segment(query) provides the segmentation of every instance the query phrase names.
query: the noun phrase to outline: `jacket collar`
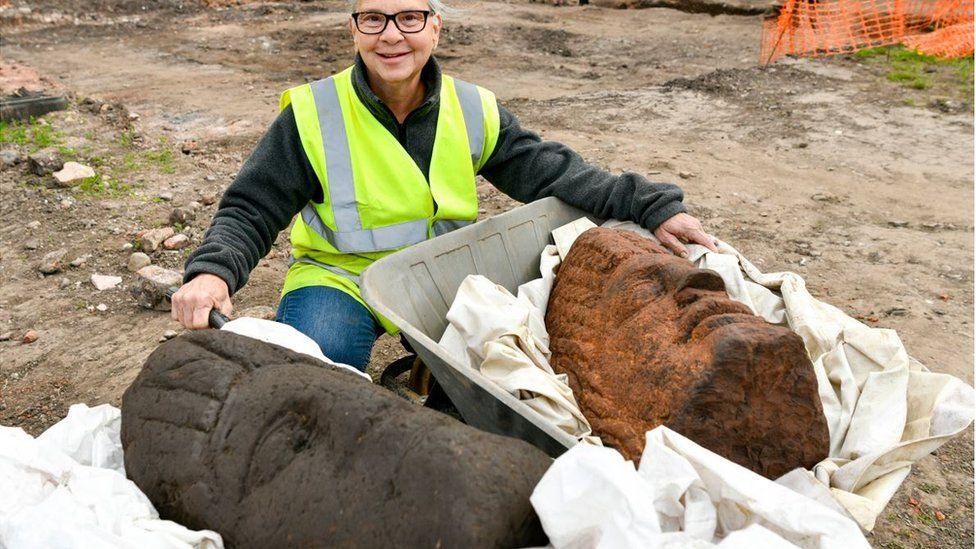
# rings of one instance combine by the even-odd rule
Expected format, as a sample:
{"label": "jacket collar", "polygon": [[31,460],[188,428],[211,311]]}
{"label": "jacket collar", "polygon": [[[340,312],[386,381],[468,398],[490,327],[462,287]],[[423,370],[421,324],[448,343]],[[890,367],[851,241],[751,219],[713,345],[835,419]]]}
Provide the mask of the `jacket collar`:
{"label": "jacket collar", "polygon": [[[395,133],[399,125],[392,112],[371,89],[368,82],[366,66],[361,57],[357,54],[352,73],[352,83],[358,97],[378,121]],[[441,71],[435,57],[431,56],[421,73],[421,79],[425,85],[426,89],[424,100],[408,117],[428,115],[439,103],[441,83]]]}

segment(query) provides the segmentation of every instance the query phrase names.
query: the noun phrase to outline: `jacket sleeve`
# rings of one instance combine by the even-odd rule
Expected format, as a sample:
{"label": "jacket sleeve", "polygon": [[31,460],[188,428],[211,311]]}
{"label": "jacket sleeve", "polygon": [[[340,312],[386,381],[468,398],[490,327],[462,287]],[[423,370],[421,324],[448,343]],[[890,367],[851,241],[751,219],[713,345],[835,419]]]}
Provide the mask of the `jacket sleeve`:
{"label": "jacket sleeve", "polygon": [[270,250],[279,232],[288,226],[291,220],[310,200],[322,201],[322,188],[303,150],[291,106],[287,106],[271,125],[224,194],[202,244],[191,253],[185,265],[184,284],[200,273],[211,273],[225,280],[232,295],[244,286],[252,269]]}
{"label": "jacket sleeve", "polygon": [[552,141],[544,141],[536,134],[521,127],[516,117],[499,104],[500,129],[497,144],[491,155],[480,171],[481,175],[507,195],[521,202],[530,202],[544,197],[555,196],[567,203],[601,218],[612,218],[635,221],[652,232],[665,220],[685,210],[682,190],[674,184],[651,182],[637,174],[628,172],[616,176],[584,161],[580,155],[565,145]]}

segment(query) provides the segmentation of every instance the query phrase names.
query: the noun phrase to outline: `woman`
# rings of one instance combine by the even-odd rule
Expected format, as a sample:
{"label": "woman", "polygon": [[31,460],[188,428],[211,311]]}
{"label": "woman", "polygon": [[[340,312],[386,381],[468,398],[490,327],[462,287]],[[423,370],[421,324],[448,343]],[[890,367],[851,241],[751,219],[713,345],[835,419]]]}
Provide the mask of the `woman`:
{"label": "woman", "polygon": [[563,144],[542,141],[537,135],[521,128],[515,116],[498,104],[492,92],[442,74],[432,53],[438,43],[443,7],[438,0],[362,0],[352,6],[349,27],[357,53],[355,65],[329,78],[294,88],[281,95],[281,112],[226,192],[203,243],[187,259],[183,287],[174,295],[172,316],[189,329],[205,328],[211,307],[230,314],[230,296],[245,284],[248,274],[271,247],[278,233],[300,212],[291,233],[293,261],[285,280],[277,319],[312,337],[330,359],[365,370],[374,341],[385,331],[395,333],[396,327],[369,310],[359,294],[358,275],[372,262],[398,249],[473,222],[477,215],[476,173],[513,198],[526,203],[550,195],[600,217],[634,220],[650,230],[676,254],[687,255],[682,241],[715,247],[698,220],[684,212],[682,191],[676,185],[651,183],[633,172],[616,176],[584,162],[580,156]]}

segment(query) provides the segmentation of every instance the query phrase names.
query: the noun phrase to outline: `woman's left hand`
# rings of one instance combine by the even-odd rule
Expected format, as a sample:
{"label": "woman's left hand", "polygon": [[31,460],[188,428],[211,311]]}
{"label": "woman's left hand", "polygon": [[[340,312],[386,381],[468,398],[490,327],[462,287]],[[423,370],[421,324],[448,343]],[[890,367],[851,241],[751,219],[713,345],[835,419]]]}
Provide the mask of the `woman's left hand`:
{"label": "woman's left hand", "polygon": [[717,251],[715,239],[704,231],[701,223],[697,218],[685,213],[679,213],[664,221],[654,232],[654,236],[665,246],[681,257],[688,257],[688,252],[682,242],[700,244],[713,251]]}

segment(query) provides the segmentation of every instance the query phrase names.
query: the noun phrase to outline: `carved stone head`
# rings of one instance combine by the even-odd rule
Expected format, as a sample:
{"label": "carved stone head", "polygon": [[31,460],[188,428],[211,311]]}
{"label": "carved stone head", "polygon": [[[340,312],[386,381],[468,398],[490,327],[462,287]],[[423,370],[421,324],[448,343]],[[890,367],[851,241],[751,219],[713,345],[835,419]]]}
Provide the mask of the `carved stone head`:
{"label": "carved stone head", "polygon": [[407,402],[384,389],[305,355],[232,333],[208,330],[190,333],[159,346],[122,399],[122,435],[127,475],[144,491],[163,516],[191,527],[217,530],[230,546],[267,547],[520,546],[545,544],[545,537],[528,498],[552,459],[525,442],[476,430],[443,414]]}
{"label": "carved stone head", "polygon": [[713,271],[698,269],[691,262],[672,255],[649,240],[630,232],[599,228],[589,230],[579,237],[559,270],[546,315],[554,371],[567,373],[574,393],[595,433],[630,459],[640,459],[646,431],[663,424],[719,454],[772,479],[796,467],[810,467],[828,456],[829,436],[818,393],[815,374],[801,339],[787,328],[770,324],[727,296],[722,278]]}

